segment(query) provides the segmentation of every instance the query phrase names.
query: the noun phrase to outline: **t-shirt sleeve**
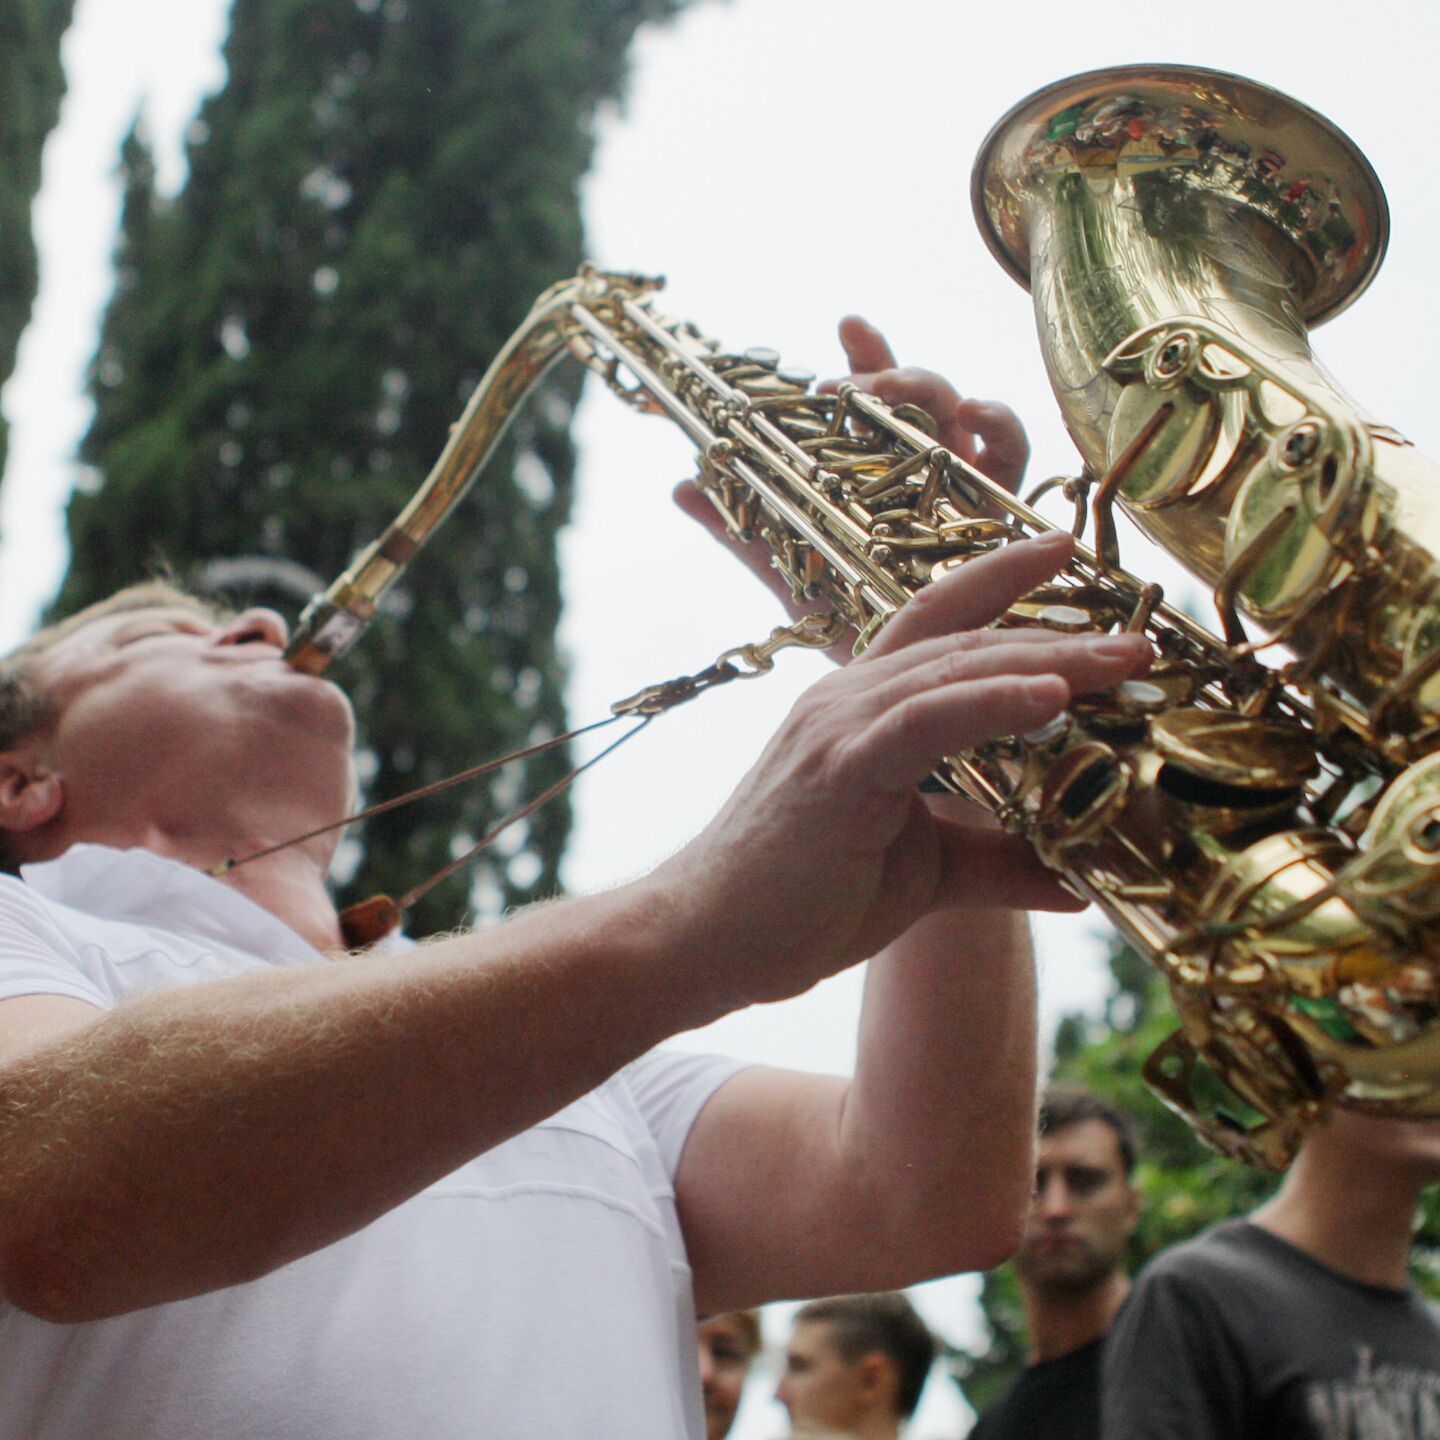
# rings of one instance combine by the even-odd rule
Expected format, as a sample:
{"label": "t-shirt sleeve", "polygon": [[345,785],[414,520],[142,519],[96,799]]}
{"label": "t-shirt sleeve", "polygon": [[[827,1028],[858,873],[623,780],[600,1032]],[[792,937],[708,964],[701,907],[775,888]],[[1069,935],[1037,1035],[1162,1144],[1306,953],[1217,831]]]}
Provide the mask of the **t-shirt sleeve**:
{"label": "t-shirt sleeve", "polygon": [[1162,1265],[1142,1273],[1106,1339],[1102,1386],[1102,1440],[1239,1440],[1246,1434],[1247,1380],[1230,1331],[1205,1288],[1183,1272]]}
{"label": "t-shirt sleeve", "polygon": [[667,1174],[673,1179],[691,1128],[702,1107],[724,1082],[746,1067],[745,1063],[721,1056],[684,1052],[672,1049],[657,1049],[634,1061],[620,1073],[656,1144]]}
{"label": "t-shirt sleeve", "polygon": [[40,901],[20,881],[0,875],[0,1000],[35,994],[57,995],[79,999],[105,1009],[113,1002],[86,974],[71,944],[55,924]]}

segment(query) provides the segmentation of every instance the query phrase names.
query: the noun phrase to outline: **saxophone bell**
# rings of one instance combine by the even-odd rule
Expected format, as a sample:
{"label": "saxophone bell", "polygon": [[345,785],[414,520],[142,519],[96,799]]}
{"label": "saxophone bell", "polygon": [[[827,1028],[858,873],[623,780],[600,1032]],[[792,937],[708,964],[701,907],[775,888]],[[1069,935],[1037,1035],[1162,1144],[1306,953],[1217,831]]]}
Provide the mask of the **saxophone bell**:
{"label": "saxophone bell", "polygon": [[[1333,124],[1293,99],[1242,77],[1186,67],[1128,67],[1073,76],[1025,98],[994,127],[976,162],[971,192],[985,241],[1009,273],[1031,290],[1048,373],[1070,430],[1099,483],[1093,513],[1097,533],[1111,533],[1110,504],[1211,588],[1231,659],[1222,688],[1151,721],[1149,743],[1124,761],[1170,801],[1134,800],[1111,824],[1171,875],[1168,902],[1120,927],[1166,974],[1182,1026],[1146,1070],[1159,1095],[1223,1151],[1273,1166],[1332,1104],[1403,1114],[1440,1114],[1440,902],[1435,857],[1440,851],[1440,740],[1440,471],[1387,427],[1372,423],[1314,360],[1307,331],[1352,303],[1378,271],[1389,235],[1385,194],[1364,156]],[[1134,884],[1091,853],[1066,857],[1087,870],[1106,910],[1133,903]],[[1295,658],[1272,669],[1251,666],[1257,652],[1283,644]],[[1219,1087],[1249,1124],[1199,1098]],[[1153,810],[1148,841],[1135,834],[1145,808]],[[1244,620],[1265,634],[1251,643]]]}

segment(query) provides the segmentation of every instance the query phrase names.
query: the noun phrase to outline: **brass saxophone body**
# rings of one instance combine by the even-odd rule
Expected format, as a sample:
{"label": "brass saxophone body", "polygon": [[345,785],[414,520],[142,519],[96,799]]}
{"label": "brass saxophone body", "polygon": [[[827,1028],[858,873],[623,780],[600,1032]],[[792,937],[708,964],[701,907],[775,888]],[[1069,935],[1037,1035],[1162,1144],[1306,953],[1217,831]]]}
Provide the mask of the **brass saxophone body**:
{"label": "brass saxophone body", "polygon": [[[1190,774],[1261,793],[1290,769],[1294,811],[1253,828],[1240,807],[1213,819],[1192,799],[1161,848],[1172,882],[1183,886],[1193,846],[1211,855],[1192,891],[1197,925],[1178,935],[1147,913],[1119,918],[1122,930],[1169,975],[1183,1029],[1151,1062],[1150,1081],[1194,1120],[1193,1065],[1202,1056],[1230,1087],[1270,1116],[1238,1148],[1277,1161],[1322,1108],[1334,1101],[1401,1114],[1440,1113],[1440,1036],[1436,1035],[1440,734],[1440,470],[1390,428],[1372,422],[1316,362],[1306,331],[1350,303],[1378,269],[1388,230],[1384,194],[1362,154],[1324,118],[1271,89],[1214,71],[1147,67],[1098,72],[1051,85],[1014,108],[991,132],[975,168],[973,195],[987,243],[1012,273],[1031,286],[1046,364],[1068,426],[1097,485],[1096,547],[1113,557],[1112,500],[1151,538],[1212,588],[1226,640],[1243,660],[1282,644],[1293,656],[1235,683],[1250,693],[1190,755],[1171,754],[1159,784]],[[1212,1140],[1232,1142],[1235,1131],[1218,1117],[1203,1126]],[[1270,703],[1282,693],[1305,712],[1286,717]],[[1164,749],[1176,714],[1151,726]],[[1240,615],[1255,621],[1261,636],[1249,642]],[[1314,769],[1299,780],[1306,747]]]}
{"label": "brass saxophone body", "polygon": [[[1149,1062],[1150,1083],[1213,1144],[1252,1163],[1281,1165],[1307,1128],[1337,1103],[1402,1116],[1440,1113],[1440,599],[1437,595],[1438,475],[1394,433],[1367,421],[1311,358],[1304,326],[1339,310],[1374,274],[1386,232],[1384,197],[1362,156],[1328,123],[1275,92],[1212,71],[1142,69],[1079,76],[1027,99],[993,131],[976,169],[975,195],[988,240],[1010,270],[1032,286],[1050,376],[1087,470],[1067,487],[1077,536],[1093,518],[1093,536],[1056,580],[1017,604],[999,623],[1078,631],[1143,630],[1157,655],[1147,679],[1079,700],[1046,729],[941,760],[937,778],[988,807],[1099,907],[1168,978],[1181,1026]],[[486,374],[425,485],[388,531],[305,613],[289,651],[292,664],[318,672],[358,638],[386,590],[477,475],[524,395],[555,359],[573,354],[631,406],[675,420],[697,448],[699,482],[737,539],[763,538],[799,601],[841,616],[863,645],[914,592],[947,570],[1054,523],[936,444],[924,415],[845,387],[826,395],[768,351],[733,352],[653,308],[658,281],[589,269],[547,292]],[[1119,564],[1114,504],[1214,589],[1223,633],[1212,634]],[[1282,641],[1295,658],[1266,664],[1260,653]],[[1230,1098],[1201,1113],[1210,1080]],[[1264,632],[1250,640],[1241,613]]]}

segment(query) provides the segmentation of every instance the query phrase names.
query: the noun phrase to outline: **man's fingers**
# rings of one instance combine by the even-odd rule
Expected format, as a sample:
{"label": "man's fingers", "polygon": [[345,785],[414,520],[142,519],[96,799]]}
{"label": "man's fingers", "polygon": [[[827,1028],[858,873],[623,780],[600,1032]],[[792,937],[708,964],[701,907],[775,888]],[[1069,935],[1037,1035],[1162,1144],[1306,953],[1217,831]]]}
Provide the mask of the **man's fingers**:
{"label": "man's fingers", "polygon": [[1030,732],[1058,716],[1070,701],[1071,689],[1060,675],[1046,673],[1018,676],[1013,674],[973,680],[924,691],[890,707],[845,745],[845,762],[857,766],[856,780],[879,777],[907,790],[924,778],[939,755],[969,750],[998,737]]}
{"label": "man's fingers", "polygon": [[865,684],[872,688],[897,675],[913,673],[918,667],[962,651],[972,651],[994,646],[1015,645],[1049,645],[1071,643],[1088,638],[1041,627],[1017,626],[1012,628],[991,628],[938,635],[917,640],[889,653],[880,653],[873,646],[865,652]]}
{"label": "man's fingers", "polygon": [[966,751],[1002,736],[1028,733],[1059,715],[1070,701],[1070,689],[1062,677],[1049,673],[1019,676],[1011,674],[974,680],[918,693],[891,707],[847,742],[841,765],[854,764],[860,777],[878,778],[902,791],[914,786],[930,772],[937,756]]}
{"label": "man's fingers", "polygon": [[[1084,644],[1091,639],[1122,638],[1122,643],[1135,646],[1134,671],[1145,668],[1153,657],[1148,642],[1137,637],[1133,642],[1120,637],[1076,636],[1042,628],[1026,627],[996,628],[952,634],[922,640],[890,654],[877,656],[872,649],[864,654],[862,666],[855,672],[866,695],[874,699],[898,679],[908,680],[898,693],[908,694],[927,687],[919,677],[928,670],[934,683],[950,683],[962,677],[967,667],[961,657],[991,648],[1024,646],[1064,655],[1064,647]],[[943,672],[945,664],[954,668],[948,677]],[[935,662],[941,662],[940,670],[934,670]],[[1125,656],[1128,668],[1131,657]],[[1052,647],[1063,647],[1057,652]]]}
{"label": "man's fingers", "polygon": [[1140,672],[1149,663],[1148,646],[1141,636],[1065,637],[1048,645],[1009,644],[970,649],[893,677],[860,700],[851,713],[856,728],[844,746],[844,764],[855,763],[862,774],[882,778],[882,783],[908,787],[923,778],[939,755],[969,750],[1000,737],[1026,733],[1057,717],[1074,695],[1103,691]]}
{"label": "man's fingers", "polygon": [[[931,371],[913,367],[901,368],[883,334],[860,316],[850,315],[840,321],[840,337],[851,369],[850,382],[894,406],[913,404],[927,411],[938,423],[940,443],[967,462],[976,464],[991,478],[1013,493],[1017,491],[1029,457],[1029,444],[1020,420],[1008,406],[994,402],[964,399],[949,381]],[[818,389],[833,393],[843,382],[837,379],[824,381]]]}
{"label": "man's fingers", "polygon": [[1017,491],[1029,459],[1029,445],[1023,426],[1013,410],[997,401],[961,400],[954,408],[954,421],[961,429],[977,436],[984,446],[976,464],[986,475],[1013,493]]}
{"label": "man's fingers", "polygon": [[677,485],[671,494],[678,508],[690,518],[698,522],[717,539],[729,543],[728,531],[723,518],[694,481],[686,480]]}
{"label": "man's fingers", "polygon": [[881,684],[867,686],[860,708],[863,714],[876,716],[918,694],[948,685],[968,684],[995,677],[1055,675],[1063,679],[1072,695],[1084,695],[1106,690],[1146,669],[1151,658],[1148,642],[1141,636],[1052,637],[1047,643],[1021,639],[1025,632],[985,632],[1003,643],[976,646],[943,654],[918,665],[889,672]]}
{"label": "man's fingers", "polygon": [[720,514],[694,482],[686,481],[677,486],[673,493],[674,502],[685,514],[699,523],[732,554],[738,556],[748,569],[782,602],[793,620],[809,610],[824,607],[796,605],[790,586],[773,566],[769,548],[760,540],[744,542],[732,538]]}
{"label": "man's fingers", "polygon": [[1054,576],[1073,554],[1073,541],[1067,532],[1051,531],[1035,539],[1008,543],[995,551],[966,562],[962,567],[920,590],[888,623],[866,653],[873,655],[889,654],[918,640],[961,631],[980,629],[990,624],[1017,600]]}
{"label": "man's fingers", "polygon": [[941,428],[940,443],[947,444],[945,429],[948,419],[963,402],[950,382],[934,372],[916,367],[901,367],[870,375],[855,375],[856,382],[893,407],[905,404],[917,405],[934,418]]}
{"label": "man's fingers", "polygon": [[897,361],[883,333],[858,314],[843,317],[839,326],[839,337],[852,372],[873,372],[895,368]]}

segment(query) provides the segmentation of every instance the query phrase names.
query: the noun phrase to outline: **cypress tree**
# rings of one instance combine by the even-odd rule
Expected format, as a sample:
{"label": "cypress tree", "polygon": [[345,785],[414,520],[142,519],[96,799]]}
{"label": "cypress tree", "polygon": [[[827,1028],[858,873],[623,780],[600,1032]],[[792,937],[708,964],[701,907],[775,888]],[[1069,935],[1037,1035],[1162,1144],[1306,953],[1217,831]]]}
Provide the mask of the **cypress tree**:
{"label": "cypress tree", "polygon": [[[184,578],[226,582],[240,599],[295,607],[295,590],[321,588],[390,520],[429,469],[476,379],[543,288],[576,270],[583,253],[577,189],[590,160],[596,106],[623,88],[626,46],[640,23],[677,10],[680,0],[234,0],[224,88],[204,105],[191,135],[188,182],[173,202],[158,198],[144,140],[132,131],[122,157],[126,196],[114,292],[92,375],[96,417],[81,451],[93,479],[70,504],[72,563],[58,606],[67,612],[166,562]],[[563,729],[555,533],[568,514],[573,460],[567,429],[580,381],[568,372],[546,382],[459,515],[429,545],[366,640],[337,670],[363,721],[362,776],[375,801]],[[349,895],[402,890],[437,869],[516,800],[552,781],[569,762],[550,755],[523,769],[369,823]],[[476,874],[482,911],[552,892],[569,814],[563,803],[550,805]],[[454,925],[466,912],[466,878],[437,889],[410,919],[414,930]]]}
{"label": "cypress tree", "polygon": [[[0,388],[13,372],[21,336],[30,316],[38,284],[37,254],[30,221],[32,203],[39,188],[43,145],[57,120],[65,86],[59,45],[72,16],[74,0],[0,0]],[[0,472],[3,476],[8,450],[8,425],[0,415]]]}

